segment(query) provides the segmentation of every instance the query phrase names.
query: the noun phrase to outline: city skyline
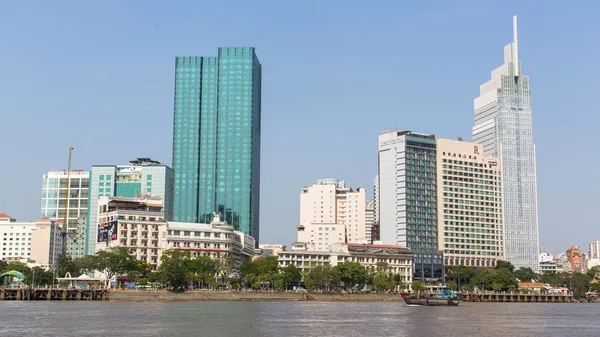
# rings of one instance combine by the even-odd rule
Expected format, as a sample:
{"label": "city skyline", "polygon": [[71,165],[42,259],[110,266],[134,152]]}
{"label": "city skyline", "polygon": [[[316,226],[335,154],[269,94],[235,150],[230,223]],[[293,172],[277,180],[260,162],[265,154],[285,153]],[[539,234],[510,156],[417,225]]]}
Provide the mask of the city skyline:
{"label": "city skyline", "polygon": [[[216,19],[209,18],[205,23],[175,20],[180,14],[149,5],[147,18],[128,24],[133,8],[126,8],[114,18],[118,25],[100,30],[106,20],[81,21],[75,10],[95,8],[87,3],[69,8],[57,6],[65,15],[62,27],[44,19],[45,5],[32,10],[15,3],[8,6],[16,16],[27,11],[40,21],[8,37],[7,62],[2,67],[5,79],[0,84],[7,98],[0,103],[7,126],[6,139],[18,139],[15,131],[26,125],[37,136],[49,129],[65,126],[51,115],[72,114],[69,135],[60,133],[48,138],[43,147],[28,140],[1,143],[4,156],[15,161],[0,168],[0,202],[5,212],[20,220],[35,220],[39,212],[39,181],[26,181],[47,171],[66,168],[66,148],[75,145],[73,168],[88,169],[96,163],[125,162],[132,157],[147,155],[169,164],[172,114],[172,59],[177,55],[210,55],[217,46],[255,45],[268,69],[264,71],[263,122],[262,205],[261,242],[292,242],[298,217],[297,187],[325,176],[341,177],[354,186],[370,187],[375,170],[373,134],[394,127],[434,133],[439,137],[466,137],[472,124],[472,99],[477,96],[476,87],[487,80],[489,69],[500,61],[498,51],[510,35],[510,18],[514,13],[521,15],[520,58],[527,65],[528,75],[535,79],[535,113],[538,169],[541,246],[553,252],[563,251],[567,243],[583,247],[600,235],[592,230],[591,197],[579,193],[579,186],[590,186],[578,170],[594,165],[592,130],[596,117],[585,102],[598,87],[590,77],[598,67],[592,59],[596,49],[577,37],[595,29],[598,24],[580,18],[580,12],[565,7],[514,5],[441,6],[436,12],[416,7],[401,9],[416,19],[400,15],[394,20],[375,20],[375,12],[350,3],[345,9],[346,16],[333,19],[337,26],[361,18],[370,24],[345,31],[324,29],[335,6],[321,5],[313,15],[316,27],[305,31],[297,17],[281,19],[272,13],[293,11],[299,7],[252,8],[241,5],[241,13],[265,17],[265,24],[251,24],[247,30],[226,28],[200,40],[189,39],[194,33],[215,25]],[[152,136],[132,137],[117,146],[110,130],[103,133],[87,132],[96,119],[106,125],[135,123]],[[555,152],[568,152],[579,160],[571,181],[557,180],[569,166],[554,161]],[[389,48],[390,53],[377,53],[377,46],[393,37],[403,42]],[[347,137],[332,136],[331,127],[340,123],[353,133]],[[378,62],[361,63],[365,56],[376,53]],[[556,22],[575,21],[580,25],[557,27]],[[567,223],[573,230],[565,235],[556,235]],[[48,51],[50,44],[64,46],[59,53]],[[561,77],[578,84],[577,88],[555,80]],[[46,27],[38,38],[34,33],[39,24]],[[564,115],[574,113],[579,117],[565,122]],[[28,99],[24,92],[38,94],[37,100]],[[98,19],[113,10],[97,10]],[[41,53],[48,56],[42,60],[30,58]],[[1,25],[19,25],[10,18]],[[31,165],[23,152],[37,159]],[[55,61],[65,58],[65,53],[72,53],[64,63]],[[227,10],[214,4],[217,13]],[[413,67],[399,67],[398,60]],[[308,57],[312,49],[319,57]],[[401,32],[411,26],[410,35]],[[19,41],[31,39],[31,46]],[[122,38],[113,39],[118,30]],[[435,92],[436,100],[427,100]],[[545,16],[534,16],[540,10]]]}

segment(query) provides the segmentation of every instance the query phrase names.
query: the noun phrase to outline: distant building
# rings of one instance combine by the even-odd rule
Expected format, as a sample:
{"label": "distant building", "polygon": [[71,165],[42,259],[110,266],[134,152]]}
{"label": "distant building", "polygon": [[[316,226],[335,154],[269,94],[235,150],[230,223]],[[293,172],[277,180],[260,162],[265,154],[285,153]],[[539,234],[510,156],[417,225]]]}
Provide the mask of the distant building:
{"label": "distant building", "polygon": [[589,247],[590,260],[591,259],[600,259],[600,240],[598,240],[590,242]]}
{"label": "distant building", "polygon": [[569,263],[571,270],[572,273],[582,273],[584,272],[583,267],[582,250],[574,246],[571,246],[566,252],[567,259]]}
{"label": "distant building", "polygon": [[49,269],[54,268],[57,257],[64,253],[64,228],[56,222],[47,217],[44,217],[36,221],[36,226],[32,229],[31,240],[31,247],[30,262],[39,264],[44,268]]}
{"label": "distant building", "polygon": [[373,221],[370,232],[371,234],[371,239],[370,243],[381,240],[380,237],[379,214],[379,189],[378,185],[379,181],[379,176],[374,177],[373,200]]}
{"label": "distant building", "polygon": [[258,248],[262,250],[261,255],[264,256],[278,256],[279,253],[286,250],[286,246],[285,245],[277,244],[260,244]]}
{"label": "distant building", "polygon": [[539,267],[540,265],[539,273],[540,273],[553,272],[551,273],[557,272],[557,265],[552,255],[548,253],[541,253],[539,257]]}
{"label": "distant building", "polygon": [[365,211],[365,219],[366,239],[367,243],[371,243],[373,242],[372,235],[372,231],[373,225],[375,221],[375,201],[373,200],[369,200],[366,202]]}
{"label": "distant building", "polygon": [[462,265],[473,267],[496,267],[496,261],[504,259],[504,235],[502,213],[501,173],[500,169],[501,165],[496,157],[483,155],[483,148],[481,144],[447,139],[437,139],[437,190],[439,250],[443,250],[444,256],[444,265],[448,267]]}
{"label": "distant building", "polygon": [[[317,248],[322,249],[328,247],[331,243],[344,242],[367,243],[367,235],[365,213],[366,193],[364,188],[353,189],[346,187],[343,181],[334,179],[322,179],[314,182],[312,186],[301,188],[300,201],[300,223],[298,227],[298,241],[313,243]],[[334,230],[335,234],[329,231]]]}
{"label": "distant building", "polygon": [[68,254],[74,259],[82,257],[86,255],[87,226],[86,222],[87,222],[85,217],[77,220],[77,222],[75,225],[71,224],[69,226],[65,240],[66,240],[66,253]]}
{"label": "distant building", "polygon": [[[68,211],[67,224],[67,228],[76,228],[79,219],[85,219],[87,215],[89,183],[89,172],[82,170],[72,170],[70,174],[65,171],[51,171],[43,175],[41,217],[48,217],[52,220],[64,223],[65,215]],[[67,190],[69,193],[67,199]]]}
{"label": "distant building", "polygon": [[53,267],[55,262],[56,257],[63,253],[63,230],[56,222],[47,217],[44,217],[34,222],[19,222],[8,215],[4,213],[0,213],[0,237],[2,241],[2,248],[0,259],[7,261],[17,261],[36,265],[47,269]]}
{"label": "distant building", "polygon": [[377,215],[379,222],[380,238],[383,243],[389,245],[397,245],[410,248],[413,254],[414,272],[414,279],[432,282],[440,282],[444,279],[443,252],[439,250],[438,237],[438,209],[437,186],[436,153],[436,136],[394,129],[380,133],[379,138],[378,169],[378,184]]}
{"label": "distant building", "polygon": [[138,198],[147,196],[152,197],[158,197],[163,200],[164,210],[164,220],[171,220],[173,216],[173,192],[174,176],[171,168],[149,158],[139,158],[130,161],[130,165],[94,165],[91,170],[89,184],[89,206],[86,226],[87,230],[86,249],[86,254],[94,254],[97,239],[98,213],[98,201],[100,197]]}
{"label": "distant building", "polygon": [[[333,267],[344,262],[357,262],[366,268],[375,271],[379,268],[385,268],[384,272],[391,274],[398,274],[402,276],[404,283],[412,283],[412,255],[409,248],[391,245],[368,245],[348,243],[339,243],[332,246],[325,250],[311,250],[304,244],[297,243],[290,251],[284,251],[280,253],[278,259],[280,267],[285,267],[289,265],[294,265],[302,272],[309,271],[313,267],[328,264]],[[385,264],[385,267],[378,266],[378,263]]]}

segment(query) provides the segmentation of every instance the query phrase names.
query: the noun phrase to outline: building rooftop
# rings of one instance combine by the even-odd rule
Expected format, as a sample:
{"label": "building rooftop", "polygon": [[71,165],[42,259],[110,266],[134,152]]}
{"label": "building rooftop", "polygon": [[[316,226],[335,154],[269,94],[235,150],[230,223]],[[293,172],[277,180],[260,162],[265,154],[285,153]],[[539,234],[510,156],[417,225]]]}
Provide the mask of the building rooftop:
{"label": "building rooftop", "polygon": [[406,249],[406,247],[395,245],[375,244],[369,244],[349,243],[344,243],[344,245],[351,247],[370,247],[375,248],[394,249]]}
{"label": "building rooftop", "polygon": [[549,285],[544,283],[538,282],[519,282],[518,285],[520,287],[546,287]]}
{"label": "building rooftop", "polygon": [[148,165],[160,165],[162,164],[158,161],[153,160],[150,158],[137,158],[135,159],[130,161],[131,164],[135,166]]}
{"label": "building rooftop", "polygon": [[11,218],[10,216],[5,213],[0,213],[0,218]]}

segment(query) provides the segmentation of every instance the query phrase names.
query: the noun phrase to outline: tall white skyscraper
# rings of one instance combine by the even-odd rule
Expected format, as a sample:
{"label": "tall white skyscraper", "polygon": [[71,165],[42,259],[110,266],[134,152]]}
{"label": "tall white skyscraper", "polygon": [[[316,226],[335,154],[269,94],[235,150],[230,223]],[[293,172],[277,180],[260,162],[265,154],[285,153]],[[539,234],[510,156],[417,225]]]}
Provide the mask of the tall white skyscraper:
{"label": "tall white skyscraper", "polygon": [[474,100],[475,122],[473,129],[473,141],[483,145],[484,154],[499,157],[502,167],[502,191],[504,204],[505,258],[518,268],[527,267],[538,270],[539,243],[538,226],[536,168],[536,157],[532,134],[532,119],[531,96],[528,77],[522,75],[521,67],[518,58],[517,21],[516,15],[513,19],[513,42],[504,48],[504,64],[491,72],[491,80],[480,86],[480,96]]}

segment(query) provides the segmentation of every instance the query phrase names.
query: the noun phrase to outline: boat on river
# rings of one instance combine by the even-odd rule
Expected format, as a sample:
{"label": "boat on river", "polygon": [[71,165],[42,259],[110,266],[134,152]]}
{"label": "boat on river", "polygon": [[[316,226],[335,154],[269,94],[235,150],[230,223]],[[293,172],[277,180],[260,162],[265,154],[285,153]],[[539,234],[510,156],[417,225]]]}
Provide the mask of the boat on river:
{"label": "boat on river", "polygon": [[404,293],[402,295],[404,300],[407,305],[434,306],[457,306],[460,302],[459,296],[448,288],[444,288],[436,294],[411,295]]}

